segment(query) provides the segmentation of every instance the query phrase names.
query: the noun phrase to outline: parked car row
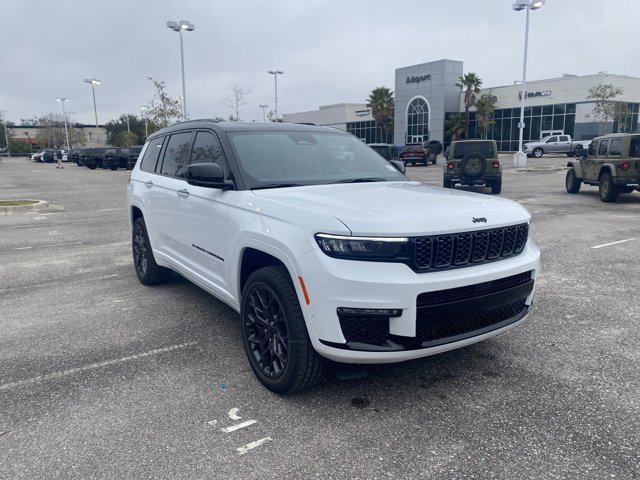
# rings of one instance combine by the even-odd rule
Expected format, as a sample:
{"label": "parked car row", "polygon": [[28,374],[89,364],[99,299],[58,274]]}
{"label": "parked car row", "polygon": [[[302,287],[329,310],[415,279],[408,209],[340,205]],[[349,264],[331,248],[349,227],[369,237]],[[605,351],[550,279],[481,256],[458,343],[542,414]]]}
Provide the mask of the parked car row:
{"label": "parked car row", "polygon": [[132,170],[143,146],[135,146],[127,148],[115,147],[73,149],[68,151],[52,149],[46,149],[31,156],[32,161],[51,163],[56,161],[56,157],[58,152],[62,155],[62,161],[74,162],[79,166],[85,166],[91,169],[99,168],[107,168],[113,170],[120,168]]}

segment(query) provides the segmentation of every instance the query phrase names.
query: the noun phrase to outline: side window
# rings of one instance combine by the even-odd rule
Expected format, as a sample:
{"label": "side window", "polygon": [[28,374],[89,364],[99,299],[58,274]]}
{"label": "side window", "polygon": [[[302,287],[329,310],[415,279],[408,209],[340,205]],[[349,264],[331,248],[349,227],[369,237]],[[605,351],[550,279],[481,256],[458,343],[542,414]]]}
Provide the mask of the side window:
{"label": "side window", "polygon": [[618,138],[611,140],[611,142],[609,151],[609,155],[612,156],[619,156],[622,154],[623,140],[622,138]]}
{"label": "side window", "polygon": [[224,156],[221,145],[216,135],[210,132],[202,131],[198,131],[194,143],[193,149],[191,153],[191,158],[189,164],[208,163],[219,163],[223,168],[225,167]]}
{"label": "side window", "polygon": [[606,156],[607,152],[607,149],[608,141],[604,140],[602,142],[601,140],[598,150],[598,156]]}
{"label": "side window", "polygon": [[554,143],[558,141],[558,137],[557,136],[553,136],[549,138],[546,143]]}
{"label": "side window", "polygon": [[599,143],[598,141],[592,141],[589,146],[588,151],[588,155],[591,156],[595,156],[596,154]]}
{"label": "side window", "polygon": [[396,159],[398,156],[398,148],[396,146],[392,146],[391,149],[391,155],[393,159]]}
{"label": "side window", "polygon": [[565,135],[561,136],[560,137],[560,141],[563,142],[569,142],[569,137]]}
{"label": "side window", "polygon": [[168,141],[164,156],[160,173],[165,175],[181,177],[187,164],[188,154],[192,132],[182,132],[171,135]]}
{"label": "side window", "polygon": [[640,157],[640,137],[635,136],[631,138],[630,142],[629,153],[629,157]]}
{"label": "side window", "polygon": [[149,144],[141,161],[140,166],[140,170],[153,173],[155,171],[158,158],[160,152],[162,148],[163,142],[163,137],[159,137],[149,141]]}

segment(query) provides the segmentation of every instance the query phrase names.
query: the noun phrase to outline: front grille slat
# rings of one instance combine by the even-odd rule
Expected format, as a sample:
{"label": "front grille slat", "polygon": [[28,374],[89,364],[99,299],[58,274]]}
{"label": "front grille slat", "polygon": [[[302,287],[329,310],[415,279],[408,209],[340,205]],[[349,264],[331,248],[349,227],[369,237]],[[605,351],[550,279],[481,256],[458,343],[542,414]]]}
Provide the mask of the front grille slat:
{"label": "front grille slat", "polygon": [[440,270],[451,268],[457,268],[505,258],[521,253],[527,244],[529,228],[527,223],[492,229],[446,235],[439,235],[413,238],[413,266],[417,271]]}

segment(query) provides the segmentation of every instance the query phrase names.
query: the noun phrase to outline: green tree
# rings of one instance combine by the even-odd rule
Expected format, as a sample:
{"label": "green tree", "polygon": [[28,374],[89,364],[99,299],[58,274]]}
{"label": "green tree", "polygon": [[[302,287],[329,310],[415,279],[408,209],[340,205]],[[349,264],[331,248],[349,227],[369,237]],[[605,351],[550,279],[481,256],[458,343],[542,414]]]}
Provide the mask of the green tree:
{"label": "green tree", "polygon": [[386,142],[388,137],[389,129],[393,129],[394,111],[394,94],[389,88],[381,86],[373,89],[369,95],[367,102],[367,107],[371,109],[371,113],[374,119],[376,126],[380,131],[380,138]]}
{"label": "green tree", "polygon": [[465,134],[468,138],[469,128],[469,109],[475,105],[476,101],[476,96],[480,93],[480,89],[482,85],[482,81],[474,72],[469,72],[459,77],[456,85],[461,89],[464,94],[465,118],[465,124],[464,128]]}
{"label": "green tree", "polygon": [[166,82],[153,79],[152,81],[156,90],[154,97],[148,107],[148,117],[150,121],[149,126],[149,134],[156,130],[166,127],[180,120],[182,115],[180,99],[173,98],[166,93]]}
{"label": "green tree", "polygon": [[461,113],[455,113],[448,118],[446,127],[447,129],[447,133],[450,137],[452,141],[459,140],[465,135],[465,116]]}
{"label": "green tree", "polygon": [[608,122],[612,121],[615,115],[617,102],[613,100],[616,97],[623,94],[623,89],[612,85],[613,84],[599,84],[589,89],[588,92],[587,99],[594,100],[593,114],[600,123],[599,129],[601,134],[605,134],[606,125]]}
{"label": "green tree", "polygon": [[[144,119],[130,114],[123,114],[118,119],[112,120],[106,123],[105,127],[107,131],[107,141],[109,145],[125,147],[135,145],[142,145],[145,140],[145,128]],[[127,120],[128,118],[129,129],[127,127]],[[128,134],[128,129],[131,133],[132,134]]]}
{"label": "green tree", "polygon": [[489,92],[489,93],[481,95],[479,99],[476,102],[477,137],[486,139],[492,125],[496,123],[493,117],[495,111],[496,97]]}
{"label": "green tree", "polygon": [[[267,119],[271,122],[276,122],[275,116],[275,112],[272,110],[270,110],[267,114]],[[282,123],[283,121],[282,117],[280,117],[277,119],[277,123]],[[232,121],[234,120],[229,120]]]}

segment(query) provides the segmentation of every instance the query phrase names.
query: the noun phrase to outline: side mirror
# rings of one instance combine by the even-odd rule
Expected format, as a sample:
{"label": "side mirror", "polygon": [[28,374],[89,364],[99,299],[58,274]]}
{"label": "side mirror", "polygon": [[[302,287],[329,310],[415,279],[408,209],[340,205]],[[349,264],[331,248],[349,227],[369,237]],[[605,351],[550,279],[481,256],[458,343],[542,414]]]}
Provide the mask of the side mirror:
{"label": "side mirror", "polygon": [[390,160],[389,162],[399,171],[403,174],[407,173],[406,172],[406,168],[404,162],[397,160]]}
{"label": "side mirror", "polygon": [[223,168],[218,163],[200,163],[187,166],[185,173],[185,178],[188,184],[196,186],[226,190],[235,188],[233,184],[225,181]]}

